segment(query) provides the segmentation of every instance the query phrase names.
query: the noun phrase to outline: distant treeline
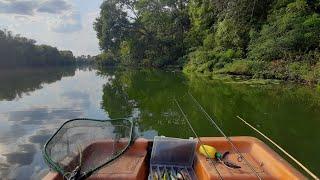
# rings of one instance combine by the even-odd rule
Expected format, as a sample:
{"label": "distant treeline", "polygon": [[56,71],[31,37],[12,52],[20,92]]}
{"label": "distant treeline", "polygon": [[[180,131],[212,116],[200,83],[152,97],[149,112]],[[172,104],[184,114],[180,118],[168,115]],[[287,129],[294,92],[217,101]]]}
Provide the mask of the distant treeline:
{"label": "distant treeline", "polygon": [[17,69],[13,68],[3,69],[0,70],[0,80],[1,84],[0,89],[0,100],[12,100],[23,96],[23,94],[29,93],[42,88],[43,84],[47,84],[55,82],[60,80],[64,77],[69,77],[74,76],[77,68],[76,66],[65,66],[59,67],[57,66],[49,67],[44,67],[39,68],[25,67],[20,67]]}
{"label": "distant treeline", "polygon": [[0,30],[0,68],[15,67],[26,67],[30,66],[34,67],[39,66],[52,66],[71,65],[75,63],[75,58],[71,51],[59,51],[57,48],[46,45],[35,45],[36,41],[31,39],[26,38],[19,35],[13,35],[12,32],[4,30]]}
{"label": "distant treeline", "polygon": [[98,56],[84,55],[80,55],[82,56],[79,56],[75,58],[77,66],[78,65],[86,65],[84,66],[89,65],[95,65],[96,63],[96,61],[94,60],[96,60]]}
{"label": "distant treeline", "polygon": [[315,82],[320,80],[320,0],[231,0],[225,1],[215,0],[109,0],[102,3],[100,15],[94,25],[99,40],[99,44],[103,52],[98,59],[102,64],[112,64],[119,63],[127,65],[135,65],[161,67],[172,65],[183,67],[185,72],[195,72],[207,74],[230,74],[243,75],[261,78],[271,78]]}

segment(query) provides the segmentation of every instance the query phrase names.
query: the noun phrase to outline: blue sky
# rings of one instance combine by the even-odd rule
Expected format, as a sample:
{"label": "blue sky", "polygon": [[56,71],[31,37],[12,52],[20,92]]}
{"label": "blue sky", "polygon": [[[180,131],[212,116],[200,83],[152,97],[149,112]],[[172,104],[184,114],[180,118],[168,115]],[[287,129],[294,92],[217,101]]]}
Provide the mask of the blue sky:
{"label": "blue sky", "polygon": [[57,47],[62,50],[71,50],[76,55],[95,55],[99,53],[98,41],[92,25],[95,19],[99,14],[99,8],[103,0],[0,0],[0,29],[6,29],[11,31],[15,34],[20,34],[23,36],[36,40],[38,44],[46,44]]}

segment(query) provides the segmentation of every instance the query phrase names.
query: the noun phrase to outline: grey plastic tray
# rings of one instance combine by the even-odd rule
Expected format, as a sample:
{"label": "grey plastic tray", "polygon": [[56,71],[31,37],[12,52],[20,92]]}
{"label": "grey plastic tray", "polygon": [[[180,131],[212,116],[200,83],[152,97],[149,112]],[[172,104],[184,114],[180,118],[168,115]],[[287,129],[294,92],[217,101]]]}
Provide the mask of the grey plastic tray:
{"label": "grey plastic tray", "polygon": [[[195,154],[195,149],[198,142],[194,139],[185,139],[173,138],[161,136],[155,136],[154,139],[151,156],[150,163],[150,175],[153,171],[157,171],[160,176],[165,169],[170,171],[171,170],[178,171],[183,169],[187,171],[192,180],[197,179],[195,173],[193,169],[193,165]],[[153,176],[149,175],[148,179],[151,180]]]}

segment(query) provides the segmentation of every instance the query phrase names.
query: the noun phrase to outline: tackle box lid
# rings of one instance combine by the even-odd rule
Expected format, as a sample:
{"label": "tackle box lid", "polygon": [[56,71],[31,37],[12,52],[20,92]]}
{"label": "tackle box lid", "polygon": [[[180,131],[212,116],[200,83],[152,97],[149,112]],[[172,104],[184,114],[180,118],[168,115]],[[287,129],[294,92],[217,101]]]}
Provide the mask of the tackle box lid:
{"label": "tackle box lid", "polygon": [[197,140],[192,138],[188,139],[173,138],[169,137],[159,136],[155,136],[154,139],[151,155],[150,161],[150,165],[161,165],[178,166],[182,166],[191,167],[193,164],[194,159],[195,155],[195,151],[197,143]]}

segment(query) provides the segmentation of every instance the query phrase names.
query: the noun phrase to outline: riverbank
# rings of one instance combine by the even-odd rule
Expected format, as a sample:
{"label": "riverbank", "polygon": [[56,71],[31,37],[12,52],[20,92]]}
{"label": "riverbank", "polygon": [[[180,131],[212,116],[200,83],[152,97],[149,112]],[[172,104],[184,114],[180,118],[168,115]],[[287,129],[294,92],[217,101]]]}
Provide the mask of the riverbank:
{"label": "riverbank", "polygon": [[305,62],[292,62],[294,63],[283,62],[279,63],[279,61],[270,63],[253,61],[243,60],[235,60],[234,62],[226,64],[222,67],[218,68],[213,67],[208,63],[197,65],[187,64],[184,66],[174,66],[152,67],[140,65],[132,66],[124,65],[120,63],[116,65],[110,65],[98,66],[98,69],[110,68],[131,69],[138,70],[144,69],[148,69],[170,71],[174,72],[181,71],[188,76],[194,76],[207,78],[213,80],[219,80],[223,81],[227,83],[256,84],[264,85],[265,84],[279,84],[282,82],[294,83],[298,84],[311,86],[316,87],[320,89],[320,62],[315,65],[310,65]]}
{"label": "riverbank", "polygon": [[319,84],[320,80],[320,63],[312,64],[303,61],[299,62],[277,61],[268,62],[264,62],[244,60],[235,60],[232,62],[224,65],[220,67],[215,67],[211,61],[201,64],[195,64],[189,63],[184,67],[183,71],[188,74],[193,73],[209,76],[220,77],[224,79],[226,78],[222,76],[242,76],[245,80],[250,79],[272,80],[291,81],[298,83],[311,85],[315,85]]}
{"label": "riverbank", "polygon": [[[320,80],[320,4],[313,1],[301,0],[284,1],[280,0],[254,1],[236,1],[232,2],[224,1],[182,1],[181,7],[174,3],[170,4],[163,2],[155,4],[139,0],[133,5],[129,3],[116,0],[117,1],[105,1],[101,6],[100,14],[94,25],[102,52],[97,61],[101,64],[123,64],[133,66],[156,67],[162,69],[169,65],[184,67],[184,71],[189,73],[233,75],[247,76],[254,79],[274,79],[288,81],[293,81],[306,84],[318,84]],[[129,14],[122,9],[118,9],[119,4],[130,7],[137,13],[133,21],[126,21],[132,17],[122,18]]]}

